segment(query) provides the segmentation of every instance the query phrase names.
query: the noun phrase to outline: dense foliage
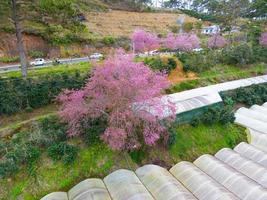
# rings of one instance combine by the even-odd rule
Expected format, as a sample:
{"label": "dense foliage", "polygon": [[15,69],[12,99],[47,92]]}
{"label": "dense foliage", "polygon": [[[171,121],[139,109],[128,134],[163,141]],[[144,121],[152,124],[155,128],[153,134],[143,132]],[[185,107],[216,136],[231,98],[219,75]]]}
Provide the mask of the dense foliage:
{"label": "dense foliage", "polygon": [[57,97],[62,104],[60,115],[62,120],[68,123],[68,134],[71,136],[81,134],[83,122],[89,118],[93,119],[97,119],[101,117],[107,120],[108,126],[103,133],[102,138],[112,149],[121,150],[130,150],[137,149],[145,145],[153,146],[159,139],[168,137],[167,129],[164,124],[160,123],[160,119],[166,114],[164,110],[169,110],[171,116],[173,111],[173,106],[167,101],[163,104],[161,99],[162,91],[170,86],[164,75],[152,71],[142,63],[134,62],[133,57],[122,52],[117,52],[116,56],[108,58],[101,66],[95,68],[92,75],[83,89],[79,90],[67,90]]}
{"label": "dense foliage", "polygon": [[66,125],[58,122],[58,118],[54,117],[48,117],[42,119],[36,123],[30,129],[25,132],[21,132],[17,133],[12,139],[2,139],[0,142],[0,178],[10,176],[16,173],[21,167],[26,166],[28,171],[30,175],[35,175],[36,171],[35,166],[39,159],[41,153],[47,149],[49,157],[54,160],[63,160],[64,164],[68,165],[72,163],[75,159],[77,155],[78,147],[67,143],[66,130]]}
{"label": "dense foliage", "polygon": [[66,88],[73,89],[79,88],[83,86],[87,75],[82,75],[77,72],[74,74],[65,74],[67,73],[59,74],[55,74],[47,75],[42,77],[25,79],[21,78],[14,78],[0,79],[0,114],[10,114],[15,113],[27,108],[38,108],[42,106],[50,104],[53,100],[61,91],[61,90]]}
{"label": "dense foliage", "polygon": [[144,59],[144,63],[149,66],[152,70],[157,71],[158,71],[169,74],[172,70],[176,68],[176,60],[174,58],[170,57],[169,57],[165,59],[158,56],[159,57],[147,57]]}
{"label": "dense foliage", "polygon": [[253,85],[251,86],[243,87],[233,90],[229,91],[221,92],[221,95],[224,101],[229,101],[229,99],[235,103],[241,103],[250,106],[256,104],[260,105],[266,102],[267,102],[267,85],[266,83],[262,83],[262,84]]}
{"label": "dense foliage", "polygon": [[206,125],[210,125],[218,123],[222,124],[233,123],[235,119],[233,109],[231,105],[226,105],[226,106],[210,108],[207,109],[203,114],[196,118],[191,121],[192,126],[196,126],[202,123]]}

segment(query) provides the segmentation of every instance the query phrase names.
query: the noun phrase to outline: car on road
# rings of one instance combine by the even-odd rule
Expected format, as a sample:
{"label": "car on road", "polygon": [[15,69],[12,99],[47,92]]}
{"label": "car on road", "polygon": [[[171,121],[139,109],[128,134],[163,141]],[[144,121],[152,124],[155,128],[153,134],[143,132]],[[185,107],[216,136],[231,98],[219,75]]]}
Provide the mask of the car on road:
{"label": "car on road", "polygon": [[33,61],[29,63],[31,64],[29,65],[36,66],[43,66],[45,64],[45,60],[42,58],[38,58]]}
{"label": "car on road", "polygon": [[89,59],[98,60],[102,59],[104,57],[103,54],[99,53],[95,53],[91,55],[90,54]]}
{"label": "car on road", "polygon": [[195,52],[199,52],[203,51],[203,48],[196,48],[192,50]]}

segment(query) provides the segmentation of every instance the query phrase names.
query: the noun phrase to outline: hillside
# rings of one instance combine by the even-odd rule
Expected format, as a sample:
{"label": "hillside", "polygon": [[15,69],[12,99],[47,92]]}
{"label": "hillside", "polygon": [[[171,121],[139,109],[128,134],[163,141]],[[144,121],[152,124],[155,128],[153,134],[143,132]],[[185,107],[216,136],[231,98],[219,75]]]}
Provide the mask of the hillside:
{"label": "hillside", "polygon": [[150,12],[152,13],[146,12],[134,12],[114,10],[111,10],[107,12],[89,12],[86,14],[87,22],[85,22],[90,32],[102,36],[113,35],[111,36],[118,37],[124,36],[128,37],[136,28],[143,28],[150,31],[158,33],[165,33],[170,32],[173,27],[177,25],[176,21],[180,16],[184,16],[186,22],[195,22],[198,20],[183,14],[172,13]]}
{"label": "hillside", "polygon": [[[157,33],[165,34],[178,28],[176,22],[181,14],[174,12],[149,12],[143,8],[140,4],[131,4],[127,1],[109,0],[69,0],[72,4],[61,1],[56,2],[52,1],[39,0],[33,3],[34,6],[27,5],[27,15],[22,22],[23,26],[24,41],[28,54],[34,54],[40,57],[60,57],[81,56],[89,54],[96,51],[107,53],[115,47],[122,47],[129,50],[129,36],[136,28],[140,28]],[[8,19],[4,20],[0,20],[0,58],[17,61],[19,58],[13,59],[18,54],[16,46],[16,38],[14,32],[14,28]],[[184,15],[186,22],[196,22],[197,19]],[[105,38],[107,35],[109,38]]]}

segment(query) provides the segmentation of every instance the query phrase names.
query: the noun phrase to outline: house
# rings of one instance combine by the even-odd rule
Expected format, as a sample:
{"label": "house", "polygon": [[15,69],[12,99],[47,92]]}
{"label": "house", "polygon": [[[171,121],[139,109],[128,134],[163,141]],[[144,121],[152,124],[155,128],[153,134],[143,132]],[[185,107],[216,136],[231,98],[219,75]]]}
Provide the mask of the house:
{"label": "house", "polygon": [[216,34],[220,32],[220,27],[217,25],[211,25],[213,26],[209,26],[202,28],[202,33],[204,34],[208,34],[208,35],[212,34]]}

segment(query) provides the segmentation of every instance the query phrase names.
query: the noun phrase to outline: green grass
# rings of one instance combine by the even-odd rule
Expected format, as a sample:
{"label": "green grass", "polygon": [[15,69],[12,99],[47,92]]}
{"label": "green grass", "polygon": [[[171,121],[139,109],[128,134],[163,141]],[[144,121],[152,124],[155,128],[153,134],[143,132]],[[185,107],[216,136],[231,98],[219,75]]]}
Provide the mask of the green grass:
{"label": "green grass", "polygon": [[[13,177],[0,180],[0,200],[13,199],[36,200],[51,192],[58,191],[67,191],[82,180],[89,178],[102,178],[114,171],[122,168],[135,170],[138,166],[131,158],[128,154],[113,151],[103,144],[98,144],[88,147],[84,145],[80,138],[74,138],[69,142],[80,145],[80,150],[78,154],[78,158],[74,161],[74,164],[67,167],[60,161],[54,162],[47,158],[46,153],[43,153],[37,165],[37,173],[36,177],[29,176],[26,167]],[[176,143],[168,150],[162,147],[156,147],[151,149],[147,152],[139,166],[142,165],[152,163],[156,160],[161,160],[168,166],[172,166],[182,160],[192,161],[201,155],[208,153],[214,154],[223,147],[233,147],[242,141],[246,141],[246,134],[244,129],[234,124],[224,125],[217,124],[209,126],[201,125],[194,127],[187,125],[176,127],[177,137]]]}
{"label": "green grass", "polygon": [[[36,77],[44,75],[54,74],[67,73],[74,73],[77,71],[81,72],[82,73],[87,73],[90,69],[92,65],[91,63],[87,62],[80,62],[82,63],[78,63],[69,65],[58,65],[44,68],[34,69],[29,69],[28,73],[28,77]],[[9,72],[1,74],[0,73],[0,77],[4,78],[15,77],[21,77],[21,71],[16,71],[14,72]]]}
{"label": "green grass", "polygon": [[200,125],[196,127],[193,127],[189,125],[185,125],[177,128],[177,140],[175,144],[171,147],[170,152],[171,155],[180,159],[183,160],[193,161],[194,160],[201,155],[206,154],[214,154],[219,150],[225,147],[232,148],[242,141],[246,141],[246,136],[245,129],[233,124],[223,125],[219,124],[215,124],[210,126]]}

